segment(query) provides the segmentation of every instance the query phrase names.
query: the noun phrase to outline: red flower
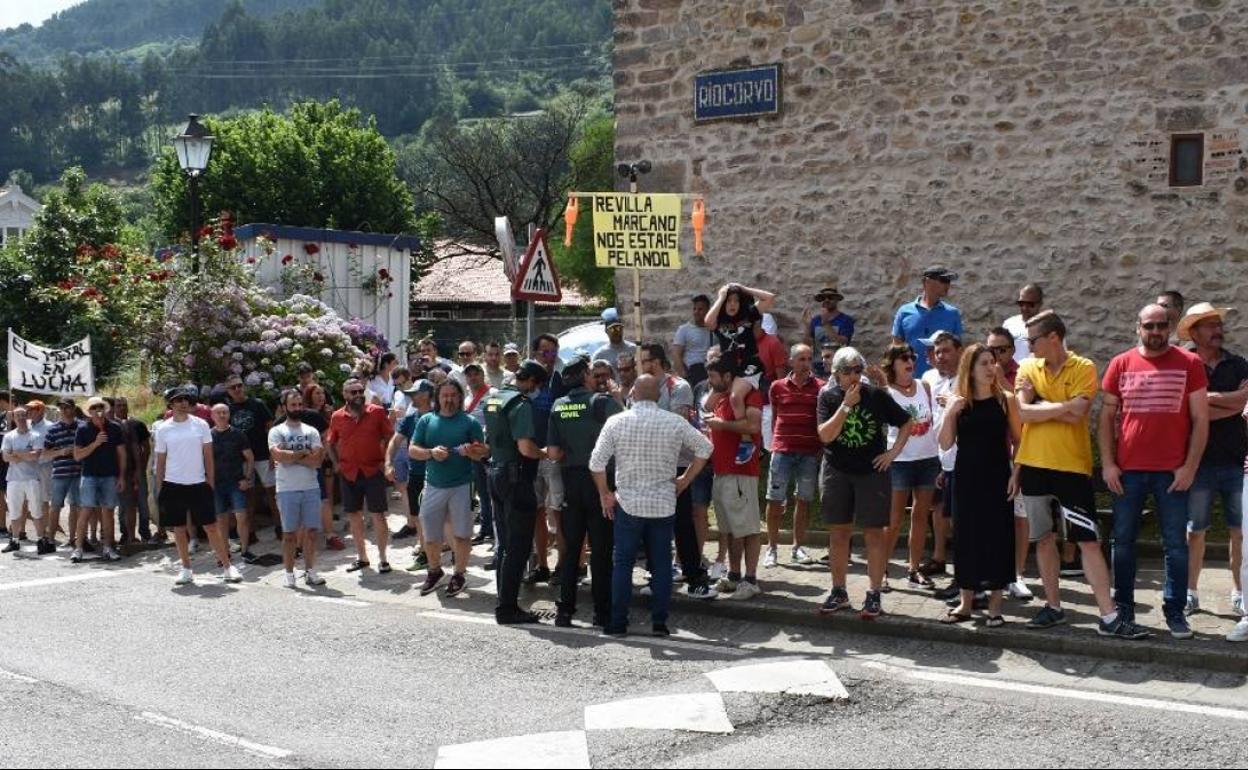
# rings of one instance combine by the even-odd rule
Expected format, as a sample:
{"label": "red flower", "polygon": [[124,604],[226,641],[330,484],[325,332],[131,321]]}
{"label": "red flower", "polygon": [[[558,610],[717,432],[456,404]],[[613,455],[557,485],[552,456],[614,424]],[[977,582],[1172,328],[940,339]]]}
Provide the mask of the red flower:
{"label": "red flower", "polygon": [[211,237],[214,232],[213,228],[210,226],[205,226],[200,229],[199,234],[199,238],[204,238]]}
{"label": "red flower", "polygon": [[82,294],[83,298],[97,299],[102,296],[101,292],[95,287],[93,286],[85,289]]}
{"label": "red flower", "polygon": [[303,248],[306,254],[310,255],[314,255],[320,252],[320,248],[318,244],[312,243],[305,243]]}
{"label": "red flower", "polygon": [[57,283],[57,287],[65,291],[69,291],[74,289],[76,285],[73,280],[63,280]]}
{"label": "red flower", "polygon": [[294,257],[290,254],[287,254],[282,258],[281,263],[283,265],[288,265],[293,261]]}
{"label": "red flower", "polygon": [[246,260],[247,264],[255,264],[257,260],[253,257],[248,257]]}
{"label": "red flower", "polygon": [[116,275],[110,276],[110,285],[118,285],[120,281],[120,277]]}
{"label": "red flower", "polygon": [[236,238],[231,234],[228,233],[221,236],[218,240],[218,244],[221,249],[228,251],[234,250],[238,245]]}
{"label": "red flower", "polygon": [[117,259],[120,255],[120,251],[115,244],[106,244],[101,251],[101,254],[108,259]]}
{"label": "red flower", "polygon": [[377,271],[379,276],[383,281],[387,281],[391,280],[389,272],[386,268],[382,268]]}

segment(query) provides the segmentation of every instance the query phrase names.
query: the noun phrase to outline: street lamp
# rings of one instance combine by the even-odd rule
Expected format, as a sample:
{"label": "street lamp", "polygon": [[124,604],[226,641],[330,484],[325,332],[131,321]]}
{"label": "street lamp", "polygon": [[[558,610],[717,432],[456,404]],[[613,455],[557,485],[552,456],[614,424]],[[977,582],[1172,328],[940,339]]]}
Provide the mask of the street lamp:
{"label": "street lamp", "polygon": [[[616,170],[620,176],[629,180],[629,192],[635,196],[639,191],[638,176],[650,173],[653,167],[649,160],[641,160],[633,163],[618,163]],[[633,299],[635,334],[637,343],[641,344],[643,337],[643,327],[641,293],[641,269],[635,265],[633,269]]]}
{"label": "street lamp", "polygon": [[214,138],[198,120],[199,115],[191,114],[185,127],[180,134],[174,137],[173,141],[180,166],[184,173],[188,176],[191,216],[192,272],[198,274],[199,266],[198,244],[199,238],[199,218],[198,183],[209,162]]}

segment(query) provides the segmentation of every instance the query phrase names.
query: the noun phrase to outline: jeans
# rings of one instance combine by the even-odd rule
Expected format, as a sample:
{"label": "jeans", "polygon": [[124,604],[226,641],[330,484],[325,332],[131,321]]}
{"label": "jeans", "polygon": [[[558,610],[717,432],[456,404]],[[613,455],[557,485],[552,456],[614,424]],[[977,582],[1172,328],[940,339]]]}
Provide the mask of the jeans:
{"label": "jeans", "polygon": [[1232,529],[1242,528],[1242,505],[1243,493],[1246,483],[1243,465],[1219,465],[1209,466],[1201,465],[1189,493],[1189,532],[1205,532],[1211,525],[1214,499],[1220,497],[1227,526]]}
{"label": "jeans", "polygon": [[672,590],[671,559],[671,545],[674,534],[674,515],[658,519],[635,517],[626,513],[617,503],[615,511],[614,537],[615,543],[613,571],[610,631],[626,631],[633,589],[632,576],[636,553],[640,547],[645,546],[652,577],[651,614],[653,624],[663,624],[667,622]]}
{"label": "jeans", "polygon": [[1186,537],[1188,518],[1188,492],[1167,492],[1174,479],[1173,472],[1151,471],[1123,471],[1121,478],[1124,494],[1114,498],[1113,507],[1114,522],[1113,565],[1115,602],[1129,617],[1134,618],[1134,592],[1137,566],[1136,547],[1144,503],[1151,492],[1155,502],[1163,541],[1165,575],[1163,597],[1166,618],[1181,617],[1185,606],[1188,586],[1188,549]]}
{"label": "jeans", "polygon": [[500,505],[496,522],[505,521],[505,536],[496,541],[497,586],[498,594],[495,617],[501,617],[519,612],[518,597],[522,578],[532,551],[537,511],[537,504],[532,475],[524,472],[519,464],[491,467],[489,474],[491,489]]}
{"label": "jeans", "polygon": [[482,462],[473,462],[473,485],[480,501],[480,533],[494,535],[494,523],[492,497],[487,478],[486,464]]}
{"label": "jeans", "polygon": [[558,564],[561,568],[559,612],[572,616],[576,612],[580,552],[587,535],[590,546],[590,568],[594,618],[605,622],[610,615],[613,547],[613,525],[602,513],[600,498],[590,471],[584,467],[564,467],[562,471],[565,493],[565,505],[561,521],[563,529],[565,549]]}

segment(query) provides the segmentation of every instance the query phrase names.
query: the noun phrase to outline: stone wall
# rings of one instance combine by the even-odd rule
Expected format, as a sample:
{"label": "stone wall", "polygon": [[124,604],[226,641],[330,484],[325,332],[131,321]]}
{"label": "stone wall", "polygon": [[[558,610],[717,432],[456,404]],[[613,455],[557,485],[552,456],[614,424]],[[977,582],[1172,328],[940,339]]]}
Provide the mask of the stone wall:
{"label": "stone wall", "polygon": [[[651,159],[656,170],[642,180],[643,190],[704,193],[708,204],[705,259],[692,256],[691,235],[684,238],[685,271],[644,273],[646,333],[665,336],[687,315],[687,297],[731,279],[780,291],[777,313],[787,338],[798,335],[798,319],[816,287],[835,280],[847,297],[842,308],[859,319],[858,345],[872,357],[883,349],[894,309],[918,293],[918,270],[930,262],[948,263],[963,274],[951,297],[976,335],[1013,313],[1017,286],[1035,280],[1072,325],[1071,346],[1104,362],[1132,343],[1135,311],[1164,288],[1179,288],[1191,302],[1207,300],[1248,309],[1248,286],[1238,278],[1248,260],[1248,186],[1240,132],[1248,120],[1248,4],[1231,0],[1000,0],[985,2],[921,0],[615,0],[617,160]],[[693,77],[704,70],[773,62],[783,64],[783,110],[778,117],[694,124]],[[1207,133],[1206,185],[1198,188],[1168,188],[1169,132]],[[1244,320],[1232,318],[1228,345],[1248,350]],[[617,281],[624,308],[632,291],[631,274],[621,271]]]}

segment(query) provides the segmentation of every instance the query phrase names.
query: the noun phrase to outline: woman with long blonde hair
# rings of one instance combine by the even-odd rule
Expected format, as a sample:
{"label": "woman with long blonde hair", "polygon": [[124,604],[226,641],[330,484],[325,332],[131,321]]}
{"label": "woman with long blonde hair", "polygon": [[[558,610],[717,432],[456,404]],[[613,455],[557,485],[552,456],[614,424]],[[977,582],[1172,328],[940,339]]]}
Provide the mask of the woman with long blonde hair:
{"label": "woman with long blonde hair", "polygon": [[1014,394],[1003,390],[995,374],[993,353],[983,344],[973,344],[964,353],[959,366],[956,394],[950,401],[940,435],[940,445],[945,451],[956,443],[959,449],[954,474],[954,539],[956,551],[955,581],[960,590],[961,604],[949,612],[942,622],[953,624],[971,621],[975,592],[989,590],[989,628],[1005,625],[1002,613],[1003,590],[1016,579],[1015,569],[1014,516],[1012,501],[1017,492],[1012,477],[1012,446],[1018,446],[1023,424]]}

